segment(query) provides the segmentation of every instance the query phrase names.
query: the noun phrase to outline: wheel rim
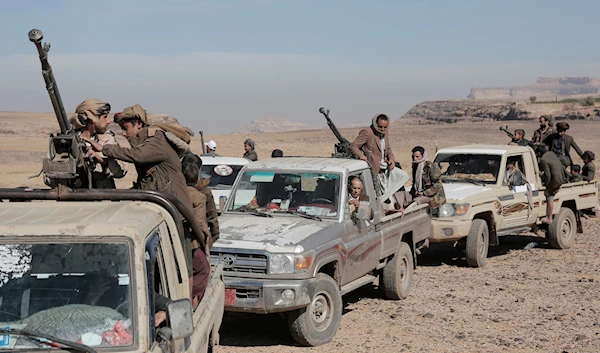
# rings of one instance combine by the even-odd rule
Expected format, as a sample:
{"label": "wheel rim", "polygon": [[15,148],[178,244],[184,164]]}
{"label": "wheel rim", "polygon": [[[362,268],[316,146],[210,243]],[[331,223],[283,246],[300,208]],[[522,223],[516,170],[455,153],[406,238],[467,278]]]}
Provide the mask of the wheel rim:
{"label": "wheel rim", "polygon": [[402,259],[400,267],[398,273],[399,271],[399,281],[402,286],[406,285],[408,269],[408,261],[406,257],[402,257]]}
{"label": "wheel rim", "polygon": [[333,311],[332,306],[333,300],[329,293],[322,291],[315,295],[311,303],[310,309],[310,313],[311,323],[315,330],[321,332],[327,329],[332,321],[333,315]]}
{"label": "wheel rim", "polygon": [[569,218],[565,218],[561,226],[561,231],[560,233],[562,238],[567,241],[571,238],[572,232],[573,227],[570,219]]}
{"label": "wheel rim", "polygon": [[479,242],[480,247],[479,251],[480,259],[482,260],[486,258],[487,256],[486,236],[486,232],[484,231],[483,230],[480,234],[480,244]]}

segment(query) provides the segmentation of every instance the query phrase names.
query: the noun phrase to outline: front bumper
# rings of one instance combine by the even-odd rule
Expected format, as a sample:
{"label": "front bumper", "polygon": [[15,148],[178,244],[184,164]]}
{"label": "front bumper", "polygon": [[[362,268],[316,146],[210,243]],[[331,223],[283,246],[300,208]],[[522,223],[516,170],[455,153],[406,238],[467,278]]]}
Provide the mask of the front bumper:
{"label": "front bumper", "polygon": [[[315,281],[315,279],[291,280],[241,279],[243,278],[225,277],[224,281],[225,285],[226,296],[229,294],[225,304],[225,310],[230,311],[260,313],[272,313],[290,311],[308,306],[310,303]],[[295,293],[293,300],[284,300],[282,297],[282,292],[289,289]],[[235,299],[232,294],[231,289],[235,289]]]}
{"label": "front bumper", "polygon": [[448,217],[446,218],[436,218],[432,219],[432,232],[429,238],[430,242],[445,242],[458,240],[467,236],[470,230],[473,221],[469,219],[452,219],[452,217]]}

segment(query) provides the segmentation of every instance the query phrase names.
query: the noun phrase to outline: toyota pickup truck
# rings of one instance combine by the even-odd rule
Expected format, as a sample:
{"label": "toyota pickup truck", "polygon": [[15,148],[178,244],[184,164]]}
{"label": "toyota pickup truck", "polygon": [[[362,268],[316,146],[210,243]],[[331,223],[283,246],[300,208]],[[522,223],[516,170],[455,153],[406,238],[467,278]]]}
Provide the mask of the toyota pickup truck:
{"label": "toyota pickup truck", "polygon": [[[437,152],[434,161],[442,169],[442,179],[447,201],[432,217],[432,225],[431,242],[452,242],[466,240],[466,260],[469,266],[478,267],[485,265],[489,245],[498,245],[501,236],[530,231],[544,231],[551,247],[558,249],[571,248],[577,231],[582,232],[578,211],[595,207],[598,203],[598,186],[596,181],[563,184],[554,200],[553,223],[549,225],[540,222],[546,215],[546,200],[535,153],[530,147],[522,146],[490,145],[469,145],[442,149]],[[509,165],[522,173],[522,177],[514,178],[511,186],[506,178]]]}
{"label": "toyota pickup truck", "polygon": [[[37,351],[50,348],[73,352],[208,352],[209,346],[217,345],[224,307],[224,290],[221,265],[213,268],[208,287],[199,305],[193,310],[190,300],[189,278],[180,237],[184,230],[180,212],[188,221],[193,215],[175,197],[150,191],[118,190],[58,190],[0,189],[0,221],[0,351]],[[168,302],[155,319],[159,300]],[[156,328],[161,314],[166,320]]]}
{"label": "toyota pickup truck", "polygon": [[[285,313],[291,334],[301,345],[314,346],[329,342],[337,331],[342,313],[342,295],[379,279],[379,287],[383,295],[390,299],[400,299],[408,296],[412,283],[412,276],[419,248],[426,246],[431,229],[428,207],[424,205],[407,208],[404,214],[396,213],[385,215],[373,185],[371,170],[367,163],[358,159],[288,157],[256,161],[245,166],[239,174],[225,208],[219,219],[221,235],[211,250],[211,263],[224,265],[225,296],[225,310],[252,313]],[[350,177],[358,176],[363,181],[364,197],[356,212],[350,211],[348,185]]]}

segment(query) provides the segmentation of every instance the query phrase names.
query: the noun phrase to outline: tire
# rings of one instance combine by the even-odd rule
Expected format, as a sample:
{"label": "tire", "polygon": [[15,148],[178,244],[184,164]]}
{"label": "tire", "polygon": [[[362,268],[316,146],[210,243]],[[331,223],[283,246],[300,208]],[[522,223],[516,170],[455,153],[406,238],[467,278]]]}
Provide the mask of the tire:
{"label": "tire", "polygon": [[475,219],[472,223],[470,230],[467,236],[466,247],[466,260],[468,265],[472,267],[481,267],[485,265],[488,253],[489,243],[489,229],[485,220],[479,219]]}
{"label": "tire", "polygon": [[300,344],[306,346],[318,346],[330,342],[335,335],[338,329],[343,309],[341,293],[338,284],[329,276],[320,272],[316,278],[316,282],[310,303],[308,307],[291,312],[288,317],[288,325],[293,338]]}
{"label": "tire", "polygon": [[553,219],[553,223],[548,226],[548,240],[551,247],[557,249],[568,249],[573,245],[575,238],[575,233],[577,228],[575,215],[571,209],[563,207]]}
{"label": "tire", "polygon": [[410,246],[405,242],[401,242],[398,251],[393,257],[385,266],[382,271],[379,282],[379,286],[381,293],[386,299],[395,300],[403,299],[407,297],[411,289],[414,267],[413,257]]}

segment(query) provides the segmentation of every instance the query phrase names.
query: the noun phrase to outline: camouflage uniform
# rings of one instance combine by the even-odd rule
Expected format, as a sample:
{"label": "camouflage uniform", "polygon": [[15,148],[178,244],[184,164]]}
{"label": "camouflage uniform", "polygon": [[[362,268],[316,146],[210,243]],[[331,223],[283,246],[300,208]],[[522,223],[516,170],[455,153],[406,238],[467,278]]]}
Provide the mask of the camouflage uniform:
{"label": "camouflage uniform", "polygon": [[[445,194],[441,178],[441,169],[435,164],[430,161],[426,161],[423,170],[422,181],[423,188],[422,192],[423,196],[427,197],[431,207],[436,208],[442,206],[446,201]],[[416,168],[413,164],[413,184],[416,177]],[[417,190],[414,188],[411,189],[411,195],[415,198]]]}

